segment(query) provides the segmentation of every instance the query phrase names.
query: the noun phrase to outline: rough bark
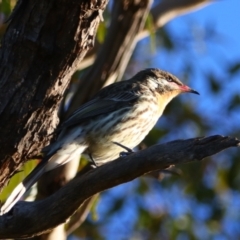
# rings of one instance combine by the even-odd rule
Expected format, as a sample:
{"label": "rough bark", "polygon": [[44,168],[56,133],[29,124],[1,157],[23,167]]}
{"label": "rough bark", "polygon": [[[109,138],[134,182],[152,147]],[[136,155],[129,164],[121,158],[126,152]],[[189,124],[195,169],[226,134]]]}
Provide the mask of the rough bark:
{"label": "rough bark", "polygon": [[80,177],[77,177],[57,192],[46,199],[30,203],[28,202],[19,202],[11,211],[0,218],[0,238],[24,238],[40,234],[51,229],[64,222],[70,217],[85,200],[97,193],[134,179],[149,172],[159,169],[164,169],[173,164],[180,164],[202,159],[219,152],[230,147],[240,147],[240,141],[236,139],[217,135],[203,138],[198,138],[183,140],[178,140],[159,145],[156,145],[130,155],[124,158],[120,158],[114,161],[92,170]]}
{"label": "rough bark", "polygon": [[2,41],[0,52],[0,144],[0,190],[7,183],[9,179],[21,165],[23,161],[34,156],[39,154],[40,149],[47,144],[52,136],[50,135],[58,123],[57,111],[64,92],[69,82],[71,76],[76,69],[79,63],[89,49],[93,46],[96,30],[100,20],[102,11],[106,7],[107,0],[87,0],[83,1],[67,0],[46,0],[36,1],[19,1],[18,6],[15,11]]}
{"label": "rough bark", "polygon": [[69,235],[77,229],[85,220],[86,219],[93,204],[99,196],[99,194],[96,194],[92,196],[85,201],[83,203],[80,207],[71,218],[66,227],[66,233],[67,237]]}

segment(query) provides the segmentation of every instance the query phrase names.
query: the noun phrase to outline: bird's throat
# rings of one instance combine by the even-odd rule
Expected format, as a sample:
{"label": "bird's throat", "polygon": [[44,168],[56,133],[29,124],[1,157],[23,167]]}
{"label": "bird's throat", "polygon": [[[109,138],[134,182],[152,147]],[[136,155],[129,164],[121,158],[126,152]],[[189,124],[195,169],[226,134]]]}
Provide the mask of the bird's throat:
{"label": "bird's throat", "polygon": [[158,108],[158,112],[159,116],[161,116],[164,110],[167,105],[173,98],[179,94],[179,92],[175,91],[171,92],[169,92],[162,94],[157,93]]}

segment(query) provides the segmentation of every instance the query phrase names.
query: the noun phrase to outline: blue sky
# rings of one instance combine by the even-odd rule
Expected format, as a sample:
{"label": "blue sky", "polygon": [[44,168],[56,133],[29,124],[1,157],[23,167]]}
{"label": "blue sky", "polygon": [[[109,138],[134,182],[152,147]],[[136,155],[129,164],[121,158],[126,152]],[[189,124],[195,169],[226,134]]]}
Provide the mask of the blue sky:
{"label": "blue sky", "polygon": [[[175,31],[178,31],[185,28],[185,29],[190,25],[200,25],[208,27],[210,26],[215,29],[215,31],[221,34],[224,39],[222,39],[222,46],[220,54],[222,54],[229,60],[236,59],[236,58],[240,60],[240,39],[239,22],[239,18],[240,0],[226,0],[224,1],[217,1],[197,11],[193,11],[193,12],[176,18],[167,24],[167,27],[169,27]],[[201,33],[204,35],[204,32]]]}
{"label": "blue sky", "polygon": [[[228,71],[228,67],[231,63],[240,62],[240,41],[239,18],[240,0],[218,1],[208,5],[200,10],[178,17],[169,22],[165,27],[174,37],[182,40],[186,39],[183,44],[183,48],[178,50],[177,55],[175,51],[171,52],[164,50],[160,50],[150,57],[151,65],[165,69],[175,74],[181,78],[183,66],[189,61],[194,61],[194,70],[188,83],[192,87],[199,91],[201,95],[197,98],[186,96],[182,96],[194,104],[198,112],[204,112],[206,117],[223,116],[227,116],[219,121],[219,125],[224,125],[226,129],[222,128],[213,129],[212,133],[218,132],[220,134],[225,134],[233,130],[240,120],[240,114],[236,113],[230,117],[235,119],[230,126],[228,119],[227,105],[233,93],[239,94],[240,88],[240,74],[233,76],[229,76]],[[219,94],[213,95],[209,88],[207,76],[210,72],[214,73],[218,81],[223,83],[223,90]]]}
{"label": "blue sky", "polygon": [[[208,5],[200,10],[175,18],[166,25],[166,28],[177,36],[185,37],[189,35],[195,40],[194,45],[191,45],[192,49],[198,54],[197,58],[197,63],[200,69],[213,68],[217,72],[222,73],[222,67],[218,63],[233,62],[240,59],[240,41],[239,18],[240,0],[227,0],[225,1],[219,1]],[[216,37],[212,41],[208,41],[209,29],[211,29],[216,33]],[[164,57],[157,54],[155,56],[159,61],[162,66],[162,62],[166,62]],[[174,61],[177,62],[178,60],[174,52]],[[212,56],[218,57],[217,61]],[[166,58],[172,58],[172,56],[166,56]],[[173,68],[175,68],[176,64],[173,64]],[[169,65],[168,61],[167,65]]]}
{"label": "blue sky", "polygon": [[225,46],[226,48],[223,47],[222,50],[226,57],[230,60],[236,58],[240,59],[240,39],[239,22],[239,18],[240,0],[225,0],[223,1],[217,1],[198,11],[181,17],[181,19],[176,19],[171,22],[175,27],[183,21],[194,18],[200,23],[204,24],[202,25],[212,24],[219,33],[223,33],[227,37],[227,41]]}

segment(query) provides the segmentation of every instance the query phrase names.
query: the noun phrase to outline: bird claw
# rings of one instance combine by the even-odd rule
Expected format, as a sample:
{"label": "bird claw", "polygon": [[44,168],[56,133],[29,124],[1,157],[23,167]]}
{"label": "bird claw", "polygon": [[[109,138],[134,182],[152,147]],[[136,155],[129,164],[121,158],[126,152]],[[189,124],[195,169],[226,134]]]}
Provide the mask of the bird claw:
{"label": "bird claw", "polygon": [[122,157],[123,158],[128,156],[134,153],[133,151],[131,152],[121,152],[119,153],[119,157]]}
{"label": "bird claw", "polygon": [[125,157],[130,155],[135,152],[131,149],[117,142],[112,142],[115,144],[121,147],[126,150],[128,151],[126,152],[120,152],[119,156],[121,157]]}
{"label": "bird claw", "polygon": [[89,166],[93,169],[96,169],[97,167],[98,166],[94,163],[93,163]]}

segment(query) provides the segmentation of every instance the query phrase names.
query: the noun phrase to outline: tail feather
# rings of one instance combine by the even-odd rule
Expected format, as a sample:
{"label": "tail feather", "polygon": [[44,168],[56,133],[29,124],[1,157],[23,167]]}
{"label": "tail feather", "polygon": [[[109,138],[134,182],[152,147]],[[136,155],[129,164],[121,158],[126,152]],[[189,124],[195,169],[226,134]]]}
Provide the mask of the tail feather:
{"label": "tail feather", "polygon": [[3,205],[0,210],[0,215],[2,215],[6,213],[11,210],[11,209],[16,203],[24,194],[27,190],[31,188],[32,185],[34,185],[42,175],[45,171],[45,167],[48,162],[44,158],[29,175],[19,184],[17,186],[10,195],[6,201]]}
{"label": "tail feather", "polygon": [[[51,150],[49,147],[48,152],[46,150],[46,155],[43,159],[36,167],[14,190],[1,208],[0,211],[0,216],[6,213],[11,210],[11,209],[16,203],[31,186],[36,182],[37,182],[44,172],[52,170],[67,163],[76,157],[80,157],[80,154],[87,148],[87,144],[76,144],[76,142],[71,142],[70,139],[68,144],[62,145],[64,146],[57,151],[57,147],[54,147],[54,151],[49,151]],[[56,145],[59,149],[59,144],[56,143]]]}

